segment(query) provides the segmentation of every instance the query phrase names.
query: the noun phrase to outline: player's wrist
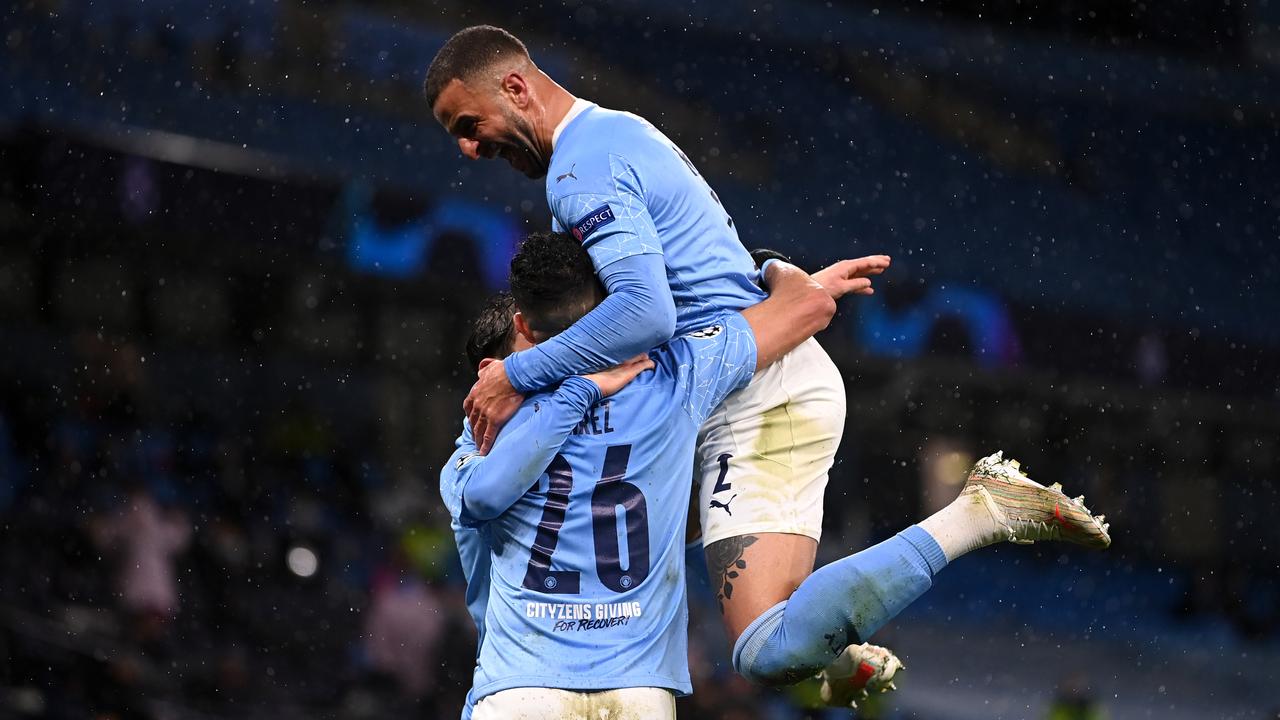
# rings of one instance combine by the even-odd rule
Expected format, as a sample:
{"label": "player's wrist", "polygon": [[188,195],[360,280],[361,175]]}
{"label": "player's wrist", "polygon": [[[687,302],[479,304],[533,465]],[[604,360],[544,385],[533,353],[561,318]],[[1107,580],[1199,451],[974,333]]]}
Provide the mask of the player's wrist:
{"label": "player's wrist", "polygon": [[583,411],[603,399],[603,391],[599,384],[589,377],[583,376],[573,376],[568,378],[561,384],[560,391],[564,396],[576,405],[580,405]]}
{"label": "player's wrist", "polygon": [[510,354],[501,361],[502,371],[505,375],[509,384],[516,392],[526,396],[539,388],[529,385],[528,371],[524,366],[527,354],[527,350]]}
{"label": "player's wrist", "polygon": [[772,283],[769,281],[770,268],[777,266],[780,263],[786,261],[779,258],[769,258],[763,262],[760,268],[761,283],[767,290]]}

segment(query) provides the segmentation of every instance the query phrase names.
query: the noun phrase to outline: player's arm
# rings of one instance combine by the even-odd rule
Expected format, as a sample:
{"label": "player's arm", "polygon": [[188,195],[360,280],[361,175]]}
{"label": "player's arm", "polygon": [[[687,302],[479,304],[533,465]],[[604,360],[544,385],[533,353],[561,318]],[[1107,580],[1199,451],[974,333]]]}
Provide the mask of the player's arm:
{"label": "player's arm", "polygon": [[770,294],[766,300],[743,311],[756,336],[757,348],[757,369],[764,368],[828,325],[835,311],[835,301],[847,294],[869,295],[874,293],[870,277],[881,273],[891,264],[888,256],[879,255],[840,261],[810,276],[795,266],[776,258],[766,261],[762,270],[762,282]]}
{"label": "player's arm", "polygon": [[669,340],[674,332],[676,312],[656,227],[644,202],[638,179],[624,166],[613,167],[609,174],[591,180],[594,187],[550,199],[557,227],[571,231],[586,248],[608,293],[606,300],[565,331],[536,348],[515,354],[481,374],[464,402],[464,409],[480,440],[481,452],[487,451],[486,443],[517,410],[524,394],[557,383],[563,378],[608,367]]}
{"label": "player's arm", "polygon": [[771,260],[765,264],[762,274],[762,282],[770,294],[764,301],[742,311],[754,334],[757,348],[756,369],[763,369],[816,333],[826,328],[835,312],[836,304],[830,293],[803,271],[793,265],[777,260]]}
{"label": "player's arm", "polygon": [[[886,255],[872,255],[859,258],[841,260],[812,274],[812,278],[826,289],[833,298],[837,300],[847,294],[874,295],[874,290],[871,285],[870,277],[883,273],[891,264],[891,258]],[[766,248],[757,248],[749,252],[757,267],[762,269],[768,260],[779,260],[790,263],[791,259],[778,251]]]}
{"label": "player's arm", "polygon": [[670,339],[675,327],[675,307],[666,274],[665,260],[661,254],[647,253],[624,257],[600,269],[598,273],[608,293],[603,302],[563,332],[535,347],[507,357],[505,365],[513,387],[524,394],[559,382],[562,378],[613,366],[628,358],[647,351]]}
{"label": "player's arm", "polygon": [[590,255],[598,275],[608,294],[604,302],[552,340],[508,359],[507,370],[514,388],[526,392],[550,385],[568,376],[611,366],[669,340],[674,332],[676,313],[656,226],[644,200],[644,193],[634,170],[622,157],[610,156],[608,173],[599,169],[581,178],[582,187],[566,195],[552,195],[549,200],[556,225],[577,238]]}
{"label": "player's arm", "polygon": [[562,378],[615,366],[625,359],[647,351],[671,338],[675,323],[674,301],[667,283],[663,258],[658,254],[641,254],[620,259],[601,269],[598,274],[609,293],[603,302],[563,332],[533,348],[512,355],[483,369],[464,402],[464,410],[475,431],[482,453],[489,451],[493,438],[519,407],[526,393],[555,384]]}
{"label": "player's arm", "polygon": [[584,377],[570,377],[544,402],[540,401],[534,413],[526,420],[504,432],[487,455],[480,455],[468,432],[464,434],[458,449],[443,472],[451,475],[447,482],[450,486],[446,503],[463,524],[473,524],[490,520],[500,515],[519,499],[542,474],[590,407],[605,397],[609,397],[641,372],[654,366],[649,357],[637,357],[617,367]]}
{"label": "player's arm", "polygon": [[847,294],[866,295],[874,295],[870,277],[883,273],[891,264],[891,258],[886,255],[873,255],[860,258],[841,260],[812,274],[812,279],[824,288],[835,301]]}
{"label": "player's arm", "polygon": [[465,526],[490,520],[498,516],[518,500],[540,476],[588,409],[601,398],[598,386],[582,378],[569,378],[523,422],[506,430],[487,456],[478,454],[479,447],[473,444],[456,452],[445,472],[455,473],[452,491],[455,506],[450,508]]}

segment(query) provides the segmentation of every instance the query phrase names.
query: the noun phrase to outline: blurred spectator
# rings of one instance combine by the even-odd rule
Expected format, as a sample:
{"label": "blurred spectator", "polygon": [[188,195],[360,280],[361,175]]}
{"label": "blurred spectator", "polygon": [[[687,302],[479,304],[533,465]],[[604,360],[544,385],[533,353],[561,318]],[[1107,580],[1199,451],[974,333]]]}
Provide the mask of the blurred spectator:
{"label": "blurred spectator", "polygon": [[179,608],[178,586],[175,571],[175,556],[186,548],[191,536],[192,526],[180,511],[161,507],[144,486],[136,484],[129,489],[125,503],[113,514],[92,524],[92,533],[98,545],[117,554],[116,584],[124,609],[133,615],[144,638],[155,639],[167,623],[175,617]]}
{"label": "blurred spectator", "polygon": [[415,698],[424,696],[434,685],[440,641],[444,634],[446,622],[443,605],[432,587],[409,567],[403,552],[397,548],[387,564],[375,572],[371,592],[371,600],[365,623],[364,646],[372,667],[395,678],[406,693]]}

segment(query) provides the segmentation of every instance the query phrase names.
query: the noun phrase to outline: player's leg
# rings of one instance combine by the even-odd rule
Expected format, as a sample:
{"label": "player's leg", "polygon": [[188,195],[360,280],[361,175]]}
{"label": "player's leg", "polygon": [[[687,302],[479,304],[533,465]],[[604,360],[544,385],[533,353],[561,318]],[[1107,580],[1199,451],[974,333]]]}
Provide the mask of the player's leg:
{"label": "player's leg", "polygon": [[734,643],[744,630],[760,615],[791,595],[811,573],[816,556],[817,540],[804,535],[764,532],[736,536],[711,542],[705,546],[709,582],[715,593],[729,640]]}
{"label": "player's leg", "polygon": [[589,720],[670,720],[676,720],[675,694],[666,688],[642,687],[633,687],[590,693],[590,713],[585,717]]}
{"label": "player's leg", "polygon": [[531,720],[569,720],[573,718],[586,718],[586,706],[583,693],[553,688],[531,687],[506,689],[489,695],[477,701],[472,713],[472,720],[508,720],[515,717],[527,718]]}
{"label": "player's leg", "polygon": [[751,681],[771,686],[792,684],[815,674],[836,659],[849,646],[861,644],[931,586],[932,576],[946,566],[946,557],[935,541],[921,529],[915,526],[882,543],[822,567],[805,579],[787,598],[764,610],[735,638],[733,661],[736,670]]}
{"label": "player's leg", "polygon": [[748,386],[730,395],[702,427],[698,440],[699,512],[711,586],[715,591],[731,642],[763,612],[789,596],[812,571],[821,530],[824,486],[844,429],[845,407],[843,384],[839,371],[812,338],[770,366],[758,372]]}
{"label": "player's leg", "polygon": [[787,600],[764,612],[735,641],[734,667],[747,678],[766,684],[786,684],[807,676],[828,665],[844,647],[868,638],[930,587],[933,575],[962,554],[999,542],[1031,543],[1040,540],[1062,540],[1092,548],[1105,548],[1110,542],[1103,516],[1094,518],[1083,505],[1083,498],[1068,499],[1058,486],[1044,487],[1027,479],[1013,461],[1004,461],[998,453],[977,463],[959,497],[944,509],[886,541],[821,568],[804,581]]}
{"label": "player's leg", "polygon": [[[704,427],[699,440],[699,511],[705,519],[709,579],[718,596],[726,630],[732,642],[764,612],[788,598],[811,572],[821,529],[823,493],[845,423],[843,382],[838,370],[815,341],[810,340],[774,365],[758,374],[749,387],[731,396]],[[855,669],[840,685],[851,690],[889,688],[894,674],[901,665],[889,651],[865,644],[849,648],[839,660]]]}

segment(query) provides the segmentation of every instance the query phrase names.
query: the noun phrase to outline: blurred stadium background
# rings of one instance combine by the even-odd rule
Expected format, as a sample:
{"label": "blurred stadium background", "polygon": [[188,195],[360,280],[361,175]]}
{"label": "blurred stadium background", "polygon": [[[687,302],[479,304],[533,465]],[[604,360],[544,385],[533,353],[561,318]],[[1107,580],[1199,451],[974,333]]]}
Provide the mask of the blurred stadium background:
{"label": "blurred stadium background", "polygon": [[[822,341],[845,372],[851,411],[840,461],[832,474],[822,554],[828,559],[886,536],[949,497],[975,454],[1002,447],[1044,482],[1061,481],[1113,521],[1115,546],[1098,556],[1050,547],[997,549],[949,567],[930,594],[878,637],[907,660],[901,691],[862,708],[867,718],[1275,718],[1280,708],[1280,329],[1280,4],[1273,0],[1114,1],[906,0],[471,2],[300,0],[27,0],[4,9],[0,136],[0,716],[28,718],[454,718],[469,682],[474,640],[435,479],[460,425],[460,404],[473,376],[458,352],[471,311],[504,281],[507,259],[523,234],[549,224],[541,188],[499,163],[464,163],[419,96],[433,52],[460,26],[489,21],[517,32],[547,72],[577,95],[646,116],[682,145],[732,211],[746,245],[777,247],[812,269],[839,257],[886,251],[895,263],[875,299],[848,301]],[[684,718],[779,719],[850,716],[804,709],[814,692],[759,693],[731,675],[711,605],[694,593],[691,652],[697,692],[680,707]]]}

